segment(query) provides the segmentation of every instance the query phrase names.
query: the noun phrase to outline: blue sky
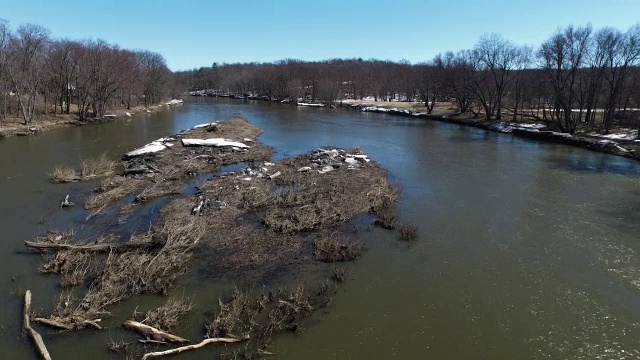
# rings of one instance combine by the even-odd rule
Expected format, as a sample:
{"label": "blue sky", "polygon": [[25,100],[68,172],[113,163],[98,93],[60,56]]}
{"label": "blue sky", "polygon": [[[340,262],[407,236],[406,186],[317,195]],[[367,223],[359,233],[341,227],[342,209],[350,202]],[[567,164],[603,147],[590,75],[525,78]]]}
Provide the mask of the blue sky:
{"label": "blue sky", "polygon": [[0,17],[8,20],[13,28],[23,23],[35,23],[50,29],[54,37],[103,39],[125,48],[150,50],[163,53],[171,70],[180,70],[226,62],[272,61],[287,58],[314,60],[343,57],[356,57],[398,60],[405,59],[413,63],[429,60],[439,52],[471,48],[482,34],[496,32],[519,44],[538,45],[559,27],[591,23],[594,27],[613,26],[623,30],[640,21],[640,0],[541,0],[519,1],[497,0],[415,1],[411,0],[381,1],[344,1],[194,0],[120,0],[104,1],[56,0],[0,0]]}

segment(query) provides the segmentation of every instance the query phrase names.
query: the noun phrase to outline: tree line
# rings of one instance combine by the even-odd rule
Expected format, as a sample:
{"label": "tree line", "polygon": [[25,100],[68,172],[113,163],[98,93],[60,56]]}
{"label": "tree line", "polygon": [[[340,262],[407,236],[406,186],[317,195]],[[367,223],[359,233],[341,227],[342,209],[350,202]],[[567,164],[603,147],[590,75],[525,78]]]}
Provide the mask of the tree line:
{"label": "tree line", "polygon": [[27,126],[40,114],[75,113],[80,120],[104,116],[108,107],[120,106],[129,108],[143,104],[147,106],[157,103],[168,96],[172,88],[173,74],[169,69],[163,56],[155,52],[140,50],[126,50],[102,40],[73,40],[52,38],[50,31],[38,25],[23,24],[13,31],[7,21],[0,19],[0,121],[10,116],[20,117]]}
{"label": "tree line", "polygon": [[639,125],[640,91],[640,23],[624,31],[609,27],[594,30],[590,25],[560,28],[540,45],[536,47],[518,45],[497,34],[483,35],[472,49],[444,52],[423,63],[411,64],[407,61],[390,61],[354,59],[335,59],[313,62],[290,59],[269,63],[251,63],[219,64],[175,73],[176,81],[189,90],[206,90],[216,94],[257,97],[272,101],[291,102],[301,98],[332,103],[346,99],[361,99],[369,97],[377,101],[423,101],[428,113],[432,112],[437,103],[446,101],[454,104],[459,113],[467,113],[490,120],[504,120],[519,121],[527,118],[545,122],[564,132],[573,133],[580,127],[607,133],[615,123],[623,125]]}

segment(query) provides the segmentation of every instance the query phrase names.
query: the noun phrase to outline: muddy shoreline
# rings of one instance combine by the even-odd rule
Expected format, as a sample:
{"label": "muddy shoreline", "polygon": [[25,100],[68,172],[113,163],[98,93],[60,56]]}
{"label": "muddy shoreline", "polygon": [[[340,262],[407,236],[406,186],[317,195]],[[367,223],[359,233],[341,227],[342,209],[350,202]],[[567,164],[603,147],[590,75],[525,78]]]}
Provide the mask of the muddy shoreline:
{"label": "muddy shoreline", "polygon": [[[322,280],[309,283],[296,280],[282,288],[243,292],[235,290],[205,304],[216,317],[201,320],[207,324],[203,342],[244,342],[243,346],[224,348],[226,356],[253,356],[267,352],[271,338],[281,332],[298,331],[307,317],[330,302],[338,284],[346,278],[344,270],[330,264],[355,260],[364,251],[364,243],[345,226],[364,213],[372,226],[375,219],[390,228],[394,227],[398,190],[387,181],[387,173],[358,149],[321,148],[302,155],[270,163],[272,150],[256,141],[262,130],[238,116],[223,121],[204,124],[158,140],[125,154],[120,162],[104,159],[82,161],[81,170],[61,169],[51,176],[55,182],[72,182],[103,178],[89,198],[66,197],[60,207],[84,206],[90,215],[84,220],[88,224],[110,218],[111,227],[79,241],[69,229],[46,233],[25,244],[28,249],[45,255],[40,271],[58,278],[60,290],[59,302],[52,309],[32,315],[36,323],[60,330],[64,333],[85,328],[100,330],[118,325],[108,322],[113,310],[123,301],[131,301],[144,294],[159,294],[167,297],[165,304],[142,315],[134,313],[123,326],[130,331],[127,344],[113,343],[108,347],[129,357],[149,356],[153,350],[176,351],[169,343],[182,343],[187,340],[171,333],[192,306],[187,299],[177,299],[173,289],[185,272],[207,270],[208,280],[229,279],[245,284],[282,283],[276,278],[287,273],[301,273],[322,263]],[[166,199],[148,230],[126,236],[117,231],[153,204],[153,199]],[[220,172],[225,166],[236,164],[239,170]],[[195,193],[185,190],[196,180]]]}
{"label": "muddy shoreline", "polygon": [[[508,122],[498,121],[490,121],[457,114],[429,114],[425,112],[394,108],[391,103],[387,106],[373,106],[369,104],[349,103],[338,102],[338,107],[357,111],[379,113],[406,117],[419,118],[473,127],[489,131],[512,134],[514,136],[545,142],[561,144],[636,160],[640,160],[640,144],[627,140],[620,140],[614,141],[564,133],[543,129],[534,129]],[[228,98],[235,100],[253,100],[271,102],[267,97],[243,97],[228,95],[208,95],[214,97]],[[318,107],[319,104],[291,103],[284,103],[284,105],[291,105],[311,107]]]}
{"label": "muddy shoreline", "polygon": [[603,153],[620,156],[635,160],[640,160],[640,154],[636,153],[637,144],[632,141],[620,141],[621,145],[616,141],[603,139],[599,139],[542,129],[527,128],[525,124],[517,124],[508,122],[496,121],[490,121],[456,115],[440,115],[428,114],[421,112],[416,112],[406,109],[399,109],[383,107],[371,106],[360,104],[353,104],[344,106],[350,109],[366,112],[383,113],[392,115],[425,119],[473,127],[490,131],[503,133],[539,141],[567,145]]}
{"label": "muddy shoreline", "polygon": [[78,120],[76,114],[62,114],[50,115],[37,118],[28,126],[21,123],[21,118],[14,118],[16,121],[8,123],[7,119],[3,120],[3,126],[0,127],[0,139],[15,136],[29,136],[36,135],[40,133],[61,128],[66,128],[80,126],[85,126],[108,123],[122,118],[133,119],[145,115],[151,114],[163,109],[182,104],[176,100],[171,100],[169,102],[157,105],[153,105],[148,107],[140,106],[131,109],[121,108],[109,110],[105,116],[98,118],[90,118],[85,121]]}

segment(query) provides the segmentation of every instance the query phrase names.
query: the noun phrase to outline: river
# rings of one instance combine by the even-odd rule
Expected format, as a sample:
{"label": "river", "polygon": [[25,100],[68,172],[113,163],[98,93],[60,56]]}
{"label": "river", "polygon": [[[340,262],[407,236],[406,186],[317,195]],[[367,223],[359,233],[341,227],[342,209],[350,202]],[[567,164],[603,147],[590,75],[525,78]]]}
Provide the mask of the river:
{"label": "river", "polygon": [[[0,139],[0,227],[3,231],[0,249],[0,299],[5,305],[0,313],[0,359],[37,358],[28,339],[20,335],[23,290],[32,289],[36,310],[47,311],[57,300],[57,279],[40,274],[37,269],[42,257],[24,251],[23,242],[49,229],[73,227],[79,234],[93,230],[84,223],[85,212],[80,208],[70,211],[59,210],[60,200],[68,193],[77,198],[90,192],[95,183],[56,185],[48,183],[47,175],[55,165],[76,165],[80,159],[107,152],[115,158],[126,151],[196,124],[218,120],[240,113],[266,132],[258,139],[276,149],[278,158],[299,154],[324,145],[359,147],[386,169],[402,191],[399,207],[401,221],[419,227],[419,240],[411,246],[395,240],[395,234],[375,227],[367,228],[366,253],[349,265],[349,277],[328,308],[305,323],[304,333],[278,337],[271,349],[279,359],[381,359],[447,358],[456,359],[548,358],[557,359],[589,358],[616,359],[640,358],[640,243],[637,236],[640,225],[640,162],[566,146],[542,143],[472,128],[426,120],[337,109],[299,108],[274,104],[230,100],[192,99],[184,106],[114,123],[54,130],[33,137]],[[41,329],[54,359],[116,359],[121,357],[107,350],[106,341],[118,339],[117,323],[131,314],[137,303],[128,300],[114,312],[112,329],[99,333],[86,330],[70,334],[53,335],[47,330]],[[201,274],[188,274],[179,284],[179,290],[194,295],[199,302],[193,320],[202,323],[206,313],[216,309],[217,300],[233,281],[208,284]],[[200,350],[182,358],[207,358],[208,352]],[[131,225],[131,231],[150,225],[141,219]],[[157,304],[161,299],[146,296],[140,301]],[[203,334],[200,327],[190,335]]]}

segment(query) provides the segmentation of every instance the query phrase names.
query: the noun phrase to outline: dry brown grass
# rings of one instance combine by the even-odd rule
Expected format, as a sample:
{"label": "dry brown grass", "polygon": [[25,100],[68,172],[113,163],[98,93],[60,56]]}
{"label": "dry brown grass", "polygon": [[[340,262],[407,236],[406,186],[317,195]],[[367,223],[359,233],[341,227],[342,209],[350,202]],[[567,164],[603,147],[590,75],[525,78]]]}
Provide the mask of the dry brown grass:
{"label": "dry brown grass", "polygon": [[[144,317],[140,322],[153,327],[167,331],[172,331],[179,325],[181,320],[195,307],[191,299],[183,297],[176,297],[169,299],[161,306],[147,312]],[[134,318],[136,317],[134,313]]]}
{"label": "dry brown grass", "polygon": [[[252,327],[242,327],[251,323],[261,310],[253,309],[250,296],[240,291],[236,288],[229,300],[225,302],[219,299],[219,310],[217,316],[209,323],[205,325],[206,329],[207,337],[221,337],[233,335],[240,335],[249,332]],[[258,305],[259,308],[264,306]]]}
{"label": "dry brown grass", "polygon": [[185,185],[181,183],[165,181],[166,180],[162,179],[156,179],[156,181],[146,183],[147,186],[135,197],[135,201],[141,203],[149,201],[158,198],[170,195],[181,194],[183,186]]}
{"label": "dry brown grass", "polygon": [[[68,288],[84,283],[91,270],[95,265],[95,256],[89,253],[66,250],[62,250],[50,255],[45,255],[45,261],[40,268],[40,272],[60,275],[59,279],[61,287]],[[33,240],[38,243],[51,244],[70,244],[73,237],[73,232],[66,232],[52,231],[37,237]]]}
{"label": "dry brown grass", "polygon": [[57,166],[53,170],[49,175],[51,181],[55,183],[65,183],[76,182],[81,180],[81,176],[77,172],[75,169],[69,167]]}
{"label": "dry brown grass", "polygon": [[277,291],[255,296],[235,289],[231,297],[225,302],[219,300],[219,311],[217,315],[210,323],[206,325],[207,337],[239,336],[250,335],[249,340],[244,347],[223,355],[223,358],[252,358],[264,352],[275,334],[286,331],[299,332],[303,320],[309,316],[326,302],[325,298],[331,290],[323,285],[317,291],[309,293],[301,283],[289,291],[284,288]]}
{"label": "dry brown grass", "polygon": [[44,273],[49,273],[58,274],[61,287],[68,288],[82,284],[86,281],[89,275],[97,265],[96,255],[88,252],[83,252],[67,250],[61,250],[49,256],[45,263],[42,264],[40,271]]}
{"label": "dry brown grass", "polygon": [[114,171],[116,167],[117,163],[113,160],[109,159],[106,153],[102,153],[102,154],[94,158],[86,159],[82,161],[81,165],[80,174],[83,179],[84,180],[96,177],[103,176],[111,175]]}
{"label": "dry brown grass", "polygon": [[391,230],[395,229],[397,226],[397,218],[396,213],[393,209],[389,208],[384,208],[384,207],[376,212],[376,217],[375,224],[383,228]]}
{"label": "dry brown grass", "polygon": [[413,241],[417,240],[418,235],[418,231],[417,227],[413,226],[405,225],[401,225],[399,228],[399,235],[398,239],[402,241],[412,242]]}
{"label": "dry brown grass", "polygon": [[337,234],[333,234],[330,236],[322,236],[314,242],[314,259],[318,261],[327,262],[346,261],[350,261],[355,259],[361,255],[363,251],[363,247],[361,245],[354,243],[349,243],[344,240],[341,240]]}
{"label": "dry brown grass", "polygon": [[177,277],[185,271],[195,245],[205,232],[204,224],[196,216],[186,221],[175,222],[170,219],[157,227],[152,233],[142,235],[131,241],[163,241],[156,246],[144,249],[121,252],[110,252],[104,261],[95,279],[82,299],[78,300],[73,299],[70,293],[63,293],[58,304],[49,318],[56,321],[80,327],[87,320],[93,321],[109,313],[109,308],[115,304],[132,296],[144,293],[165,293]]}
{"label": "dry brown grass", "polygon": [[[123,251],[112,251],[92,263],[92,282],[84,294],[64,292],[50,319],[79,328],[108,314],[116,303],[143,293],[166,293],[176,279],[192,265],[190,261],[195,254],[207,261],[202,270],[225,277],[243,274],[245,279],[271,277],[289,267],[311,264],[314,258],[321,261],[347,261],[356,258],[362,251],[362,247],[348,241],[339,234],[340,227],[358,214],[392,209],[397,197],[397,190],[388,183],[386,172],[373,162],[365,162],[362,156],[356,165],[344,161],[349,154],[359,154],[358,150],[333,149],[329,151],[317,151],[268,166],[257,163],[251,165],[254,170],[236,174],[216,177],[201,184],[197,195],[180,197],[162,208],[159,222],[149,232],[135,236],[129,242],[150,245],[142,247],[118,247]],[[88,209],[101,209],[129,195],[136,194],[139,202],[178,192],[193,175],[218,169],[221,165],[235,162],[265,160],[271,156],[271,149],[254,143],[247,152],[205,148],[186,148],[177,144],[156,155],[123,162],[121,167],[151,165],[154,172],[127,176],[111,176],[103,181],[86,203]],[[265,347],[273,334],[282,331],[297,331],[303,319],[331,300],[332,287],[326,282],[316,291],[308,292],[301,286],[288,291],[260,295],[257,299],[236,291],[230,300],[220,304],[220,312],[207,327],[208,336],[237,336],[251,334],[250,345],[241,350],[252,356]],[[235,140],[256,137],[261,131],[240,117],[220,124],[214,135]],[[185,308],[181,304],[169,302],[162,307],[147,313],[144,321],[165,329],[173,328],[184,312],[173,310]],[[78,266],[63,270],[64,253],[58,252],[59,259],[50,265],[52,270],[73,274]],[[189,137],[211,137],[204,128],[187,132]],[[123,218],[136,210],[135,206],[125,206],[120,210]],[[324,173],[317,171],[331,165],[334,171]],[[198,216],[192,215],[194,206],[201,205]],[[312,169],[305,172],[297,171],[303,167]],[[85,264],[82,259],[78,258],[76,264]]]}
{"label": "dry brown grass", "polygon": [[[186,181],[196,176],[216,171],[222,166],[242,162],[264,161],[270,159],[272,152],[272,148],[256,143],[252,143],[250,149],[246,151],[234,151],[230,149],[211,147],[183,147],[177,141],[173,147],[156,154],[125,160],[119,165],[124,169],[147,166],[155,170],[152,173],[126,176],[112,176],[104,180],[93,195],[85,202],[85,208],[90,210],[101,209],[111,205],[127,196],[137,194],[135,198],[136,202],[144,202],[157,198],[181,193]],[[245,138],[255,139],[262,131],[241,117],[235,117],[219,123],[215,137],[223,137],[242,142]],[[104,155],[90,162],[83,163],[83,177],[92,176],[100,176],[113,173],[118,166],[114,163],[109,161]],[[181,136],[191,138],[206,138],[214,136],[203,128],[186,131]],[[135,211],[136,206],[127,206],[122,212],[121,221],[125,221],[130,214]]]}
{"label": "dry brown grass", "polygon": [[56,166],[53,171],[49,174],[51,181],[55,183],[67,183],[88,180],[97,177],[107,176],[113,174],[117,164],[115,161],[109,159],[106,153],[104,153],[94,158],[84,159],[81,163],[80,172],[70,167],[60,166]]}
{"label": "dry brown grass", "polygon": [[[144,187],[147,183],[142,179],[136,179],[136,178],[120,180],[113,180],[123,177],[114,177],[110,183],[118,184],[112,187],[98,188],[96,193],[90,196],[85,203],[85,210],[97,209],[106,206],[108,206],[127,196],[132,195]],[[100,192],[101,189],[107,189],[106,191]]]}
{"label": "dry brown grass", "polygon": [[[315,155],[304,155],[278,162],[268,167],[266,173],[271,174],[281,172],[280,176],[272,180],[265,176],[251,176],[251,180],[244,180],[245,174],[236,174],[217,177],[205,182],[201,187],[203,197],[212,202],[221,202],[227,205],[223,208],[205,207],[201,214],[213,231],[206,235],[203,242],[208,251],[221,258],[221,262],[214,265],[210,272],[223,273],[231,271],[258,275],[291,263],[296,259],[313,259],[314,239],[331,236],[338,227],[358,214],[376,210],[397,200],[397,189],[387,183],[386,173],[373,162],[360,164],[357,169],[349,170],[340,159],[333,159],[338,167],[332,172],[321,174],[316,171],[298,172],[301,167],[315,165],[317,170],[321,165],[314,163],[320,159]],[[177,213],[188,214],[198,200],[194,198],[186,198],[174,203],[181,206]],[[354,256],[358,247],[345,243],[347,249],[337,246],[332,250],[346,253],[337,256],[346,259]],[[325,255],[318,249],[318,258],[331,259],[332,255]],[[318,245],[327,245],[327,250],[332,242],[319,242]],[[390,212],[395,207],[389,206]]]}

